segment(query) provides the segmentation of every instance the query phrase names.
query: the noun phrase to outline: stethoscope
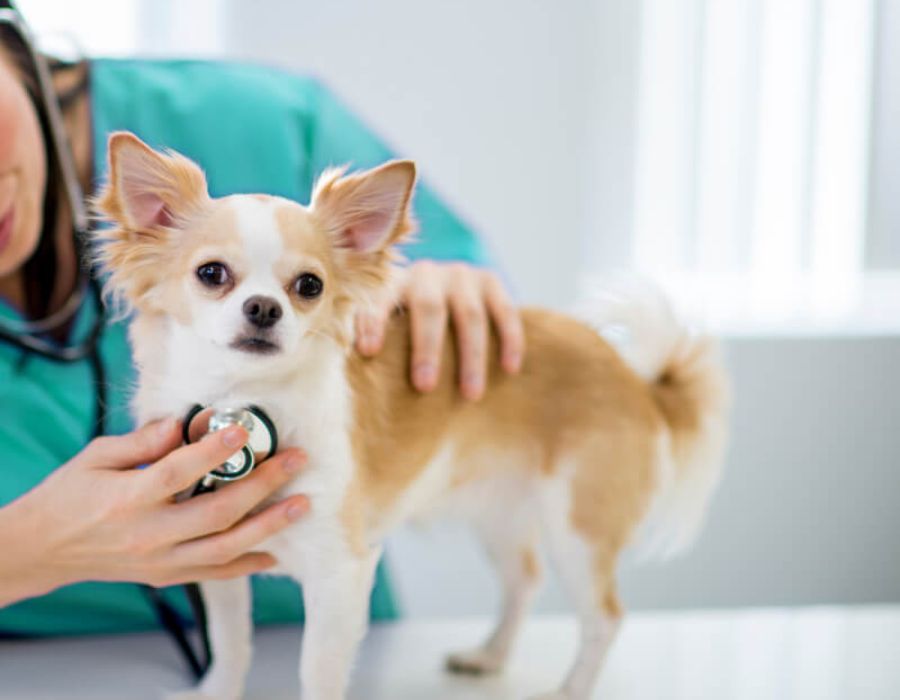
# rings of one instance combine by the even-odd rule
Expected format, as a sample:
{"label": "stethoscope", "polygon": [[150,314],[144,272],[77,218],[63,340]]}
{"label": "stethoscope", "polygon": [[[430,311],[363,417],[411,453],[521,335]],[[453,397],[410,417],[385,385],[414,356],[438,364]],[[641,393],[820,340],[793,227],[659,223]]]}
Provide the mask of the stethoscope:
{"label": "stethoscope", "polygon": [[86,361],[90,367],[94,398],[93,422],[90,432],[91,439],[105,433],[107,417],[106,374],[99,348],[99,342],[106,322],[99,283],[91,276],[83,283],[83,290],[69,298],[77,300],[76,311],[88,295],[92,296],[95,313],[91,326],[84,338],[73,344],[58,344],[44,337],[45,332],[71,319],[75,312],[70,313],[52,325],[45,320],[34,323],[0,320],[0,340],[23,351],[23,360],[33,355],[58,363],[69,364]]}
{"label": "stethoscope", "polygon": [[[201,427],[201,434],[210,434],[238,424],[248,432],[248,442],[216,468],[207,473],[195,486],[189,496],[196,497],[216,489],[217,485],[242,479],[249,475],[260,462],[272,456],[278,448],[278,434],[274,423],[263,409],[255,405],[242,406],[228,405],[212,407],[206,430],[202,432],[202,418],[209,408],[196,403],[188,411],[182,420],[182,438],[185,445],[194,442],[195,427]],[[180,650],[196,678],[200,679],[212,661],[212,656],[205,608],[198,584],[186,584],[184,588],[199,634],[203,656],[202,660],[189,642],[184,625],[177,612],[161,594],[159,590],[150,586],[141,586],[153,604],[160,622],[169,633]]]}
{"label": "stethoscope", "polygon": [[[198,495],[215,489],[217,484],[239,480],[249,475],[255,468],[258,463],[274,455],[278,446],[278,434],[274,423],[267,413],[258,406],[253,404],[245,406],[226,405],[214,408],[208,422],[207,434],[219,431],[233,425],[240,425],[248,434],[248,442],[216,468],[210,471],[194,488],[192,495]],[[196,404],[189,409],[182,422],[182,437],[185,444],[193,443],[194,424],[207,407]]]}

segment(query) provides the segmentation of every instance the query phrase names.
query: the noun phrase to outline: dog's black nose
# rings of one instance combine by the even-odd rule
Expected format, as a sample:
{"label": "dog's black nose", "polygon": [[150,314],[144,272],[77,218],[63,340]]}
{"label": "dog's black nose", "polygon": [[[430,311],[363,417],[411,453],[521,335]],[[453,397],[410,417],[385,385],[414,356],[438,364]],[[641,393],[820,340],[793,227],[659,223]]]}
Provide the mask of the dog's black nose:
{"label": "dog's black nose", "polygon": [[273,298],[259,295],[255,295],[247,299],[244,303],[242,308],[245,316],[250,323],[262,329],[268,328],[275,325],[282,316],[282,309],[278,301]]}

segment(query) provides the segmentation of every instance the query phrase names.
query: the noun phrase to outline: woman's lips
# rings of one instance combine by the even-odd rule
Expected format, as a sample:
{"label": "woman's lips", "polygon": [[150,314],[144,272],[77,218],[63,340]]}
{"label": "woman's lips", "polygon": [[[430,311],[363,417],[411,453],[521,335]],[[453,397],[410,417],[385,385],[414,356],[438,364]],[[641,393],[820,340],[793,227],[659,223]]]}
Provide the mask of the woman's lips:
{"label": "woman's lips", "polygon": [[1,255],[11,240],[12,236],[14,220],[14,207],[10,206],[8,210],[4,213],[0,219],[0,253]]}

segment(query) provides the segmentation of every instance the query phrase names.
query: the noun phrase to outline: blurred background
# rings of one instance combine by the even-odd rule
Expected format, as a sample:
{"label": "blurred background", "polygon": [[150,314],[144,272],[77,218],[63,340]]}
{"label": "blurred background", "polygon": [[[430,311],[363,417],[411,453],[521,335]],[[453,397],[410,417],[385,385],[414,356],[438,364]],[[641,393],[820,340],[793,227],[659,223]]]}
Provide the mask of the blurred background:
{"label": "blurred background", "polygon": [[[900,145],[900,0],[572,0],[568,2],[475,0],[433,4],[408,0],[306,2],[295,0],[117,0],[19,0],[20,7],[49,49],[65,54],[183,56],[262,62],[319,77],[404,156],[413,157],[436,190],[483,233],[520,301],[565,309],[578,297],[580,281],[613,270],[634,269],[656,278],[687,312],[724,337],[736,395],[731,452],[706,528],[690,555],[666,564],[624,565],[623,597],[631,609],[900,601]],[[389,556],[407,615],[436,616],[489,612],[498,602],[494,579],[474,540],[460,527],[441,525],[399,533],[390,543]],[[546,611],[566,608],[552,575],[538,607]]]}

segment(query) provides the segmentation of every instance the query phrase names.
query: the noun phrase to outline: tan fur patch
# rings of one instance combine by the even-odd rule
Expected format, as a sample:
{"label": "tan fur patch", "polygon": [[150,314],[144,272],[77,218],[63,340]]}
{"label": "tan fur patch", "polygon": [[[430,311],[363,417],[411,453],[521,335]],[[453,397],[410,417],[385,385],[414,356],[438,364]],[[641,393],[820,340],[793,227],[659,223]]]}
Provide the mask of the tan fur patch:
{"label": "tan fur patch", "polygon": [[610,581],[603,591],[600,595],[601,599],[599,608],[605,612],[609,618],[615,620],[620,619],[623,615],[623,608],[619,599],[614,582]]}
{"label": "tan fur patch", "polygon": [[537,556],[533,548],[527,548],[522,551],[522,569],[526,578],[530,580],[535,580],[539,578],[541,574],[541,571]]}
{"label": "tan fur patch", "polygon": [[460,398],[456,378],[457,361],[452,327],[441,363],[441,376],[437,390],[423,395],[415,392],[409,381],[410,343],[409,322],[395,316],[387,333],[386,346],[378,356],[369,360],[353,354],[348,361],[348,374],[356,399],[356,429],[353,436],[363,489],[372,519],[386,510],[418,475],[446,439],[459,448],[454,484],[463,484],[477,477],[470,466],[481,462],[471,458],[486,445],[510,448],[524,456],[520,468],[530,474],[551,474],[565,457],[581,455],[573,517],[576,527],[590,537],[610,533],[617,548],[635,523],[653,485],[655,458],[653,447],[662,419],[649,388],[626,367],[616,352],[593,331],[568,317],[541,310],[524,310],[523,317],[528,349],[521,375],[509,376],[499,368],[496,336],[492,338],[487,390],[483,399],[474,404]]}
{"label": "tan fur patch", "polygon": [[343,287],[335,262],[335,255],[331,241],[318,222],[306,208],[293,203],[286,203],[276,208],[274,216],[284,245],[285,257],[277,265],[276,273],[290,287],[297,275],[303,272],[310,272],[320,277],[324,285],[324,293],[320,298],[311,302],[303,300],[288,290],[288,295],[294,308],[300,312],[315,314],[312,326],[313,332],[322,333],[334,338],[345,348],[349,343],[349,326],[352,303]]}

